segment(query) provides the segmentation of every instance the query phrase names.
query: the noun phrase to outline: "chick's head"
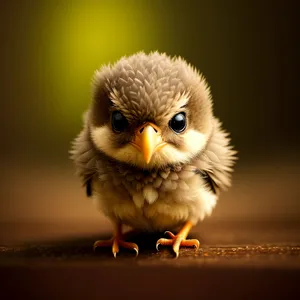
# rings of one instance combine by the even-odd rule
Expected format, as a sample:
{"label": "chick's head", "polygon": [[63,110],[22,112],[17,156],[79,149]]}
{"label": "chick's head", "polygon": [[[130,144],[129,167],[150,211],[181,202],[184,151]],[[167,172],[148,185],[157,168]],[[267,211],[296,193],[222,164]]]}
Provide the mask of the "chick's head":
{"label": "chick's head", "polygon": [[161,168],[168,165],[187,163],[203,150],[209,138],[212,128],[212,103],[209,89],[203,76],[181,58],[171,58],[166,55],[155,52],[150,54],[140,53],[121,59],[113,65],[104,66],[95,72],[93,83],[93,99],[88,115],[88,124],[92,140],[96,148],[110,157],[118,161],[146,169],[153,168]]}

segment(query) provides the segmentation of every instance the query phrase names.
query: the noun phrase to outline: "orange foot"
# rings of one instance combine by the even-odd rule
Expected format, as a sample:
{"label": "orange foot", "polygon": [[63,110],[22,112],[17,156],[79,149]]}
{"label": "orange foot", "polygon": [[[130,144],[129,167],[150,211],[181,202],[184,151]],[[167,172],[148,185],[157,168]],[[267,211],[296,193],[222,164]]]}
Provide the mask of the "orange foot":
{"label": "orange foot", "polygon": [[163,238],[159,239],[156,244],[156,249],[158,250],[159,245],[166,246],[172,246],[174,252],[176,256],[176,259],[179,255],[179,252],[180,246],[187,247],[195,247],[197,251],[200,245],[200,242],[196,239],[186,239],[187,236],[192,226],[190,222],[187,222],[180,232],[176,235],[169,231],[164,232],[169,235],[168,236],[172,239],[167,239]]}
{"label": "orange foot", "polygon": [[127,249],[133,250],[136,252],[136,256],[138,256],[139,250],[138,246],[134,243],[126,242],[116,237],[111,238],[113,239],[107,240],[99,240],[94,243],[93,248],[95,250],[99,247],[112,247],[112,252],[115,258],[118,252],[120,247]]}
{"label": "orange foot", "polygon": [[115,258],[118,252],[120,247],[127,249],[133,250],[136,252],[136,256],[138,256],[139,250],[137,244],[129,242],[125,242],[122,238],[121,227],[121,225],[117,225],[116,227],[116,231],[114,237],[109,240],[99,240],[94,243],[93,247],[94,251],[99,247],[112,247],[112,252]]}

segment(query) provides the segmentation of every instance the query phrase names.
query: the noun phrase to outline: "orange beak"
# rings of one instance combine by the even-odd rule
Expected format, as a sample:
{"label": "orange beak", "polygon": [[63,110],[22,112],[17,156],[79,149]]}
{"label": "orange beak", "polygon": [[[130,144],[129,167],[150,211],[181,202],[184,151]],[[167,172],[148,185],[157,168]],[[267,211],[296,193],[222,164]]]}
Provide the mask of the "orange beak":
{"label": "orange beak", "polygon": [[131,143],[134,147],[138,149],[142,153],[145,160],[147,164],[149,163],[154,153],[155,152],[161,149],[166,143],[162,141],[161,135],[161,131],[155,124],[148,122],[147,122],[137,129],[134,140]]}

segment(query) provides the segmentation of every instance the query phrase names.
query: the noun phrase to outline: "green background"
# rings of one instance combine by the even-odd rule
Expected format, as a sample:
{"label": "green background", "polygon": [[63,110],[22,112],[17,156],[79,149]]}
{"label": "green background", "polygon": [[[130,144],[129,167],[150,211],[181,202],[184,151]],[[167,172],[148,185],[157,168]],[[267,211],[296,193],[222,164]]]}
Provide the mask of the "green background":
{"label": "green background", "polygon": [[81,128],[81,115],[90,102],[90,83],[93,72],[103,64],[115,61],[124,55],[129,55],[141,50],[148,52],[154,50],[182,56],[199,69],[206,77],[212,89],[215,113],[223,122],[225,127],[232,133],[233,142],[240,153],[240,164],[285,158],[297,154],[299,147],[299,132],[297,124],[299,96],[298,87],[299,48],[297,44],[297,15],[292,3],[284,6],[270,1],[75,1],[10,1],[0,3],[1,41],[0,55],[1,59],[1,127],[3,145],[1,149],[5,161],[67,163],[69,143]]}

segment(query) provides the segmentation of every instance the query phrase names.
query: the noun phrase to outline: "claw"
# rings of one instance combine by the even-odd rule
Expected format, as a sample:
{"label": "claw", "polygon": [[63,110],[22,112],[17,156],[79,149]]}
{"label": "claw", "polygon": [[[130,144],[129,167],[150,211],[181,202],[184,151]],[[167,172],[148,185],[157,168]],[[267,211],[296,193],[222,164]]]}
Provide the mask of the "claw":
{"label": "claw", "polygon": [[93,245],[93,251],[95,252],[97,247],[96,243],[97,243],[96,241]]}
{"label": "claw", "polygon": [[175,236],[172,232],[168,231],[166,231],[165,230],[164,235],[168,235],[170,238],[174,239],[175,237]]}
{"label": "claw", "polygon": [[96,248],[101,247],[107,247],[112,246],[112,240],[102,241],[104,240],[97,240],[93,245],[93,249],[95,252]]}
{"label": "claw", "polygon": [[136,256],[134,257],[137,257],[139,253],[139,249],[135,247],[135,248],[132,249],[136,252]]}
{"label": "claw", "polygon": [[189,240],[195,245],[192,246],[194,246],[196,250],[198,250],[200,246],[200,242],[196,239],[191,239],[193,240]]}
{"label": "claw", "polygon": [[173,240],[173,250],[176,255],[176,257],[178,257],[179,249],[181,244],[183,240],[184,239],[180,236],[178,236],[174,239]]}
{"label": "claw", "polygon": [[160,244],[157,240],[156,246],[156,250],[159,251],[159,246]]}
{"label": "claw", "polygon": [[171,238],[171,240],[169,239],[162,238],[158,240],[156,244],[156,248],[158,252],[159,251],[158,246],[160,245],[164,246],[168,246],[172,245],[173,241]]}

